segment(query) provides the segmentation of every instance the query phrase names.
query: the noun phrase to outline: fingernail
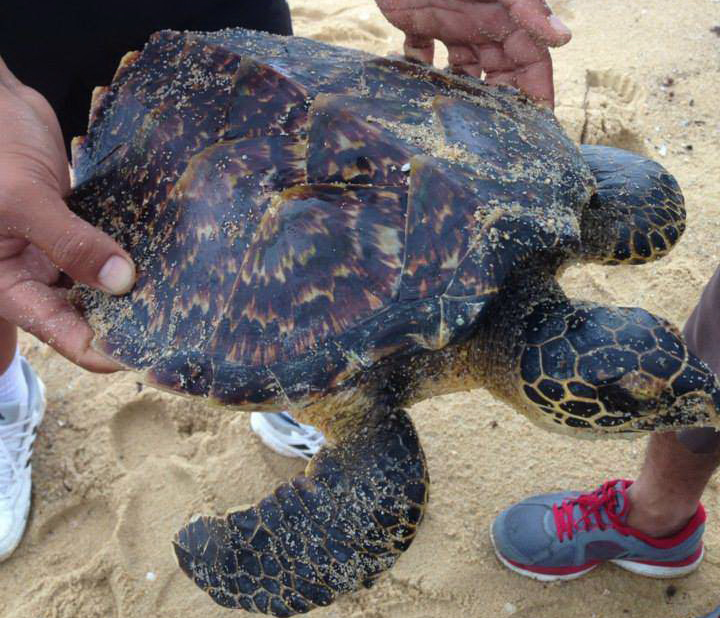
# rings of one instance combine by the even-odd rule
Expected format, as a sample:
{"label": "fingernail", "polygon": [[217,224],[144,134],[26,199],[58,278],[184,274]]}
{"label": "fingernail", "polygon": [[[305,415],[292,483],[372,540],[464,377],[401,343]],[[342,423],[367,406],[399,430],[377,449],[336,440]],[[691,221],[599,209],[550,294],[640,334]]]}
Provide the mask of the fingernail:
{"label": "fingernail", "polygon": [[570,29],[555,15],[550,15],[548,18],[549,23],[555,32],[559,35],[563,37],[570,37],[571,33]]}
{"label": "fingernail", "polygon": [[112,256],[106,262],[100,271],[98,277],[99,282],[105,289],[113,294],[123,294],[127,292],[132,288],[134,281],[135,273],[133,265],[123,258],[119,256]]}

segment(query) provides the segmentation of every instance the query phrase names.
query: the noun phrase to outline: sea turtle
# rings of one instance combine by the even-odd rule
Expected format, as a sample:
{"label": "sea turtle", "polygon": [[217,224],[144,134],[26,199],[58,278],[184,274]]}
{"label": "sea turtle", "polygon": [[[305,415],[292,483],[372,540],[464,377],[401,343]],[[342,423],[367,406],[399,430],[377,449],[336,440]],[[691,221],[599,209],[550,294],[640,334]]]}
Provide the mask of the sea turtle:
{"label": "sea turtle", "polygon": [[158,32],[141,53],[126,54],[110,87],[95,91],[87,136],[74,141],[75,190],[68,202],[76,212],[113,235],[134,257],[141,273],[132,293],[118,299],[81,287],[75,295],[96,331],[95,347],[158,387],[240,409],[271,411],[290,408],[299,420],[321,427],[329,441],[302,473],[250,508],[195,518],[178,532],[173,545],[181,568],[219,604],[283,617],[331,603],[339,594],[372,584],[412,542],[428,501],[428,471],[407,407],[432,395],[483,386],[544,427],[580,436],[617,435],[717,422],[720,390],[709,369],[687,350],[676,328],[643,310],[568,300],[555,280],[559,268],[574,260],[636,265],[666,255],[684,230],[683,198],[676,182],[661,166],[638,155],[606,147],[573,145],[549,110],[537,106],[515,91],[398,60],[381,58],[308,40],[230,30],[217,33]]}

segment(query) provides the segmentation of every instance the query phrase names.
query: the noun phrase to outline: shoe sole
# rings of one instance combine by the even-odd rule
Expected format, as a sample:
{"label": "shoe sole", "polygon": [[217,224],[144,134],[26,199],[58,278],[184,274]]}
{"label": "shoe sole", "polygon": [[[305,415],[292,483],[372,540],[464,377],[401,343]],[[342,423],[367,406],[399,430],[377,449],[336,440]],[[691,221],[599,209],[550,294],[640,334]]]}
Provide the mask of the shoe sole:
{"label": "shoe sole", "polygon": [[[704,556],[704,547],[702,547],[698,558],[689,564],[678,567],[670,567],[618,559],[608,561],[626,570],[638,575],[658,579],[665,579],[683,577],[695,571],[700,565]],[[522,568],[511,562],[502,555],[498,549],[491,528],[490,533],[490,539],[495,553],[500,562],[511,571],[541,582],[564,581],[569,581],[579,578],[593,570],[603,563],[596,563],[583,570],[567,574],[552,574],[540,573]]]}
{"label": "shoe sole", "polygon": [[649,564],[627,560],[611,560],[612,563],[626,570],[636,574],[652,578],[663,579],[681,577],[688,575],[696,570],[700,565],[704,557],[704,548],[703,546],[697,559],[687,565],[671,567],[664,566],[657,564]]}

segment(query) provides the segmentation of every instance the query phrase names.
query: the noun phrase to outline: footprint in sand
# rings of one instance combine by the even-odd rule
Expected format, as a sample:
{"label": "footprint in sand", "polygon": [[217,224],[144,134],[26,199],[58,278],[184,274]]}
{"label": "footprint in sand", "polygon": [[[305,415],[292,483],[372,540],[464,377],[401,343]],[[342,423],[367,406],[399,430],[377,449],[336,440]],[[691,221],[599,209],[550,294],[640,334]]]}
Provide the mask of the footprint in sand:
{"label": "footprint in sand", "polygon": [[112,586],[105,575],[101,573],[89,574],[74,576],[63,576],[50,582],[39,589],[37,594],[30,595],[30,600],[12,609],[9,614],[3,614],[3,618],[103,618],[118,618],[122,615],[119,611],[118,604]]}
{"label": "footprint in sand", "polygon": [[345,616],[355,618],[370,616],[374,617],[395,616],[401,615],[405,618],[436,618],[440,616],[451,616],[466,613],[458,602],[449,595],[436,596],[431,594],[420,585],[413,584],[409,585],[392,577],[384,577],[372,588],[372,592],[363,590],[353,594],[340,597],[336,602],[335,611],[327,616]]}
{"label": "footprint in sand", "polygon": [[97,554],[101,552],[104,546],[97,541],[115,527],[115,515],[106,502],[99,500],[67,505],[41,520],[31,536],[32,547],[42,547],[44,564],[56,564],[59,571],[66,572],[84,566]]}
{"label": "footprint in sand", "polygon": [[156,603],[156,598],[178,570],[171,545],[174,534],[186,521],[193,509],[199,508],[197,501],[200,489],[195,479],[195,471],[191,465],[176,457],[161,458],[152,456],[144,462],[142,468],[131,471],[124,480],[127,490],[120,498],[119,520],[115,535],[120,551],[120,560],[128,577],[148,589],[148,596],[142,601],[147,615],[153,615],[151,611]]}
{"label": "footprint in sand", "polygon": [[580,137],[581,143],[608,145],[626,149],[643,154],[645,150],[641,131],[637,125],[637,113],[645,98],[644,90],[630,76],[611,70],[586,70],[586,93],[582,106],[584,110],[584,123]]}
{"label": "footprint in sand", "polygon": [[150,454],[161,457],[180,453],[182,449],[180,436],[175,425],[165,410],[162,399],[149,396],[131,402],[120,408],[111,421],[111,436],[116,455],[122,466],[129,470],[136,469]]}

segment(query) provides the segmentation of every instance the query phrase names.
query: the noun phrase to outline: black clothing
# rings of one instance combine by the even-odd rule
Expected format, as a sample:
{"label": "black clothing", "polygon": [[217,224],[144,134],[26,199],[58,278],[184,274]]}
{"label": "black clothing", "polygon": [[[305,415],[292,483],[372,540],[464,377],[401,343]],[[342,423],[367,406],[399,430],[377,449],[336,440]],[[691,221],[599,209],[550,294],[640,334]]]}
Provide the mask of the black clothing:
{"label": "black clothing", "polygon": [[[683,334],[689,349],[703,360],[716,374],[720,376],[720,266],[706,286],[697,305],[687,321],[683,330]],[[692,452],[698,454],[715,452],[720,446],[720,432],[710,427],[685,430],[679,433],[677,438]]]}
{"label": "black clothing", "polygon": [[0,0],[0,55],[19,80],[37,90],[47,98],[58,116],[67,145],[71,138],[86,132],[91,90],[96,86],[108,85],[121,58],[126,52],[141,49],[151,33],[163,29],[209,31],[239,26],[281,34],[292,34],[289,9],[285,0],[121,0],[40,1]]}

